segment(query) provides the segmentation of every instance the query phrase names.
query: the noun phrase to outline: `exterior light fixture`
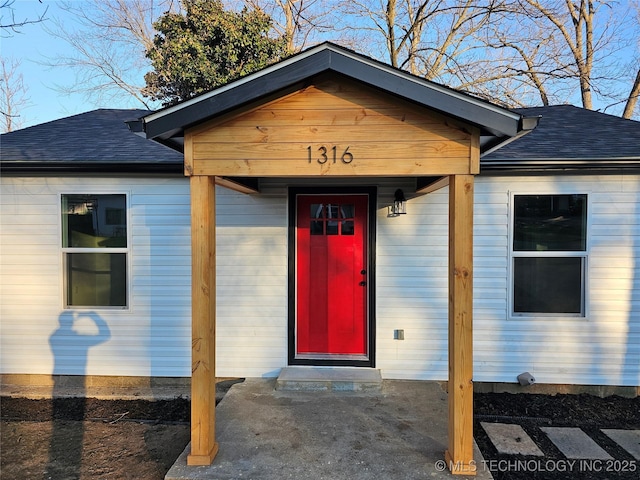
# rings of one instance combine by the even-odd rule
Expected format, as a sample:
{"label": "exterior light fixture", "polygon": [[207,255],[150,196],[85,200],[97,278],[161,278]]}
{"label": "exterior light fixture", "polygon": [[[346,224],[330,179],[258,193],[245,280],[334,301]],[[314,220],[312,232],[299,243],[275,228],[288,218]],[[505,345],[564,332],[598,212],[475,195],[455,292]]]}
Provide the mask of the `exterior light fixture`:
{"label": "exterior light fixture", "polygon": [[397,189],[394,194],[394,200],[393,204],[388,206],[388,217],[396,217],[400,215],[406,214],[406,199],[404,193],[402,189]]}

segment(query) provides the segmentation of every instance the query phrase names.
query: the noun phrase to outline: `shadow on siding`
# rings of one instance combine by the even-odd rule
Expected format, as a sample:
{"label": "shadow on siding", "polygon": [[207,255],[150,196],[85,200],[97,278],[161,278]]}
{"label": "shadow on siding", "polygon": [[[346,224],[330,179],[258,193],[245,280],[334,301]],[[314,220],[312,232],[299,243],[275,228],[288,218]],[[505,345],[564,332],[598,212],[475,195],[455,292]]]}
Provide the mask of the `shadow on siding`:
{"label": "shadow on siding", "polygon": [[[69,419],[83,421],[86,403],[84,382],[89,348],[110,340],[111,334],[106,322],[96,312],[76,312],[66,311],[59,316],[59,326],[49,338],[50,347],[54,358],[53,383],[52,399],[53,403],[52,433],[49,450],[49,458],[47,469],[48,478],[80,478],[80,467],[82,462],[83,432],[82,427],[73,435],[69,435],[67,425]],[[74,378],[83,385],[73,385],[77,387],[82,387],[75,404],[76,408],[71,418],[65,414],[63,398],[64,389],[69,387],[69,378],[63,373],[67,373],[71,370],[78,376]],[[97,330],[97,333],[82,333],[77,326],[79,322],[92,324],[90,330]]]}

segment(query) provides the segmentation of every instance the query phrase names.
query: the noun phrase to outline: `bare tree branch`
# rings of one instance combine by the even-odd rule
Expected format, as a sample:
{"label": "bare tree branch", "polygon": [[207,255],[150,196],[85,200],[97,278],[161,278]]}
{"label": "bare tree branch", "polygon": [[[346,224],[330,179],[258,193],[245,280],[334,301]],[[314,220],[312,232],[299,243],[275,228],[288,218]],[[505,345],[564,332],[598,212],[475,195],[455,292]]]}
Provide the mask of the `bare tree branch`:
{"label": "bare tree branch", "polygon": [[0,111],[1,115],[0,120],[3,133],[10,132],[21,127],[24,120],[20,113],[21,109],[28,105],[29,101],[22,74],[19,72],[20,60],[8,59],[0,57]]}
{"label": "bare tree branch", "polygon": [[[4,0],[0,2],[0,31],[6,35],[10,35],[12,33],[20,33],[21,28],[27,25],[39,23],[45,21],[48,9],[48,5],[43,12],[34,18],[17,19],[15,16],[15,11],[12,7],[16,0]],[[5,14],[9,16],[8,20],[5,16]],[[42,4],[42,0],[38,1]]]}
{"label": "bare tree branch", "polygon": [[[635,49],[635,57],[632,64],[633,65],[633,69],[636,73],[635,78],[630,89],[630,92],[627,98],[622,116],[624,118],[632,118],[638,104],[638,99],[640,95],[640,37],[636,36]],[[635,10],[635,18],[634,29],[636,32],[640,25],[640,1],[635,0],[633,7]]]}
{"label": "bare tree branch", "polygon": [[335,6],[338,1],[330,0],[242,0],[247,7],[264,11],[273,19],[275,32],[278,36],[284,36],[287,40],[287,49],[291,53],[301,50],[310,42],[318,41],[329,32],[335,33],[340,31],[340,26],[337,19]]}
{"label": "bare tree branch", "polygon": [[54,20],[54,26],[48,32],[64,41],[72,48],[72,54],[58,56],[49,60],[48,65],[54,68],[67,68],[76,72],[76,82],[71,85],[57,85],[58,90],[64,94],[81,93],[96,104],[111,101],[115,98],[124,99],[134,99],[147,109],[155,106],[141,93],[145,86],[144,74],[152,68],[144,53],[152,45],[155,32],[152,24],[160,14],[179,7],[177,0],[87,0],[83,2],[64,2],[61,7],[72,16],[74,22],[66,24],[59,20]]}
{"label": "bare tree branch", "polygon": [[633,84],[628,98],[626,102],[622,117],[628,119],[632,118],[640,95],[640,69],[639,69],[636,76],[635,80]]}
{"label": "bare tree branch", "polygon": [[608,24],[604,22],[599,34],[595,34],[596,22],[602,15],[597,12],[607,6],[606,2],[591,0],[544,2],[537,0],[524,0],[525,5],[524,14],[534,18],[539,15],[538,19],[550,26],[559,34],[563,42],[557,42],[555,53],[557,58],[563,58],[562,50],[567,49],[571,59],[571,63],[567,62],[565,67],[569,77],[573,76],[578,82],[583,108],[593,109],[593,91],[595,87],[594,76],[594,64],[597,52],[602,52],[599,68],[603,69],[603,62],[615,38],[608,29]]}

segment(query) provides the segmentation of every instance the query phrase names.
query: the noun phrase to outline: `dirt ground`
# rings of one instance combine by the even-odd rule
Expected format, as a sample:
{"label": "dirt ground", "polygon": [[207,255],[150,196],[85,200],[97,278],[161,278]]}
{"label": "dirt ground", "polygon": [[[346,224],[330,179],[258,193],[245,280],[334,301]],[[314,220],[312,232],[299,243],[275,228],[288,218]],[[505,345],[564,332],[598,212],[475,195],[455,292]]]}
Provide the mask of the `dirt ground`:
{"label": "dirt ground", "polygon": [[[74,399],[34,400],[19,398],[2,398],[0,405],[1,414],[0,475],[3,480],[20,479],[130,479],[143,480],[162,479],[189,441],[190,402],[183,398],[167,401]],[[604,399],[587,395],[581,395],[475,394],[475,437],[486,460],[501,459],[479,425],[479,421],[500,421],[520,424],[542,446],[548,458],[561,458],[561,454],[554,449],[538,430],[538,426],[581,426],[618,459],[633,459],[605,436],[598,434],[599,428],[617,428],[640,429],[640,398],[609,397]],[[566,472],[543,472],[539,474],[511,472],[492,472],[497,480],[531,479],[556,480],[571,478]],[[606,478],[615,479],[639,478],[636,474],[580,476],[581,480]]]}
{"label": "dirt ground", "polygon": [[162,479],[189,441],[189,401],[184,399],[157,402],[135,401],[105,401],[89,399],[61,399],[53,401],[3,398],[0,406],[2,411],[0,465],[0,475],[3,480],[48,479]]}

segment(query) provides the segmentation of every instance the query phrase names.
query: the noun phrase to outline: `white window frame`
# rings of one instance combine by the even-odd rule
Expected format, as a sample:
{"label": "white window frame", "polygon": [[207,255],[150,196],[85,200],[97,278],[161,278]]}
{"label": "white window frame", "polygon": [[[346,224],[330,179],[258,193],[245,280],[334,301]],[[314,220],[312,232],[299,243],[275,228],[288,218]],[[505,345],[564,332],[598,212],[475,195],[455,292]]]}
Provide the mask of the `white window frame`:
{"label": "white window frame", "polygon": [[[541,188],[541,191],[534,192],[528,191],[509,191],[508,242],[508,274],[507,297],[508,318],[512,320],[549,319],[587,319],[589,311],[589,282],[590,232],[592,207],[591,202],[592,197],[591,192],[584,190],[559,190],[547,191]],[[586,196],[587,215],[585,217],[585,251],[514,251],[515,221],[515,196],[546,196],[563,195],[582,195]],[[515,258],[582,258],[581,312],[576,313],[514,312],[514,306]]]}
{"label": "white window frame", "polygon": [[[77,191],[69,191],[69,188],[64,191],[58,193],[58,220],[59,226],[58,230],[59,234],[58,245],[61,250],[61,271],[62,279],[61,283],[62,289],[61,296],[63,310],[99,310],[122,311],[131,309],[131,288],[132,284],[131,267],[131,192],[119,190],[109,190],[97,189]],[[125,205],[126,247],[107,248],[99,249],[94,248],[64,247],[63,242],[64,238],[63,225],[62,199],[66,196],[77,196],[80,195],[94,196],[111,195],[125,195]],[[125,274],[126,287],[125,306],[94,305],[69,305],[68,300],[68,290],[67,253],[121,253],[126,254],[126,276]]]}

